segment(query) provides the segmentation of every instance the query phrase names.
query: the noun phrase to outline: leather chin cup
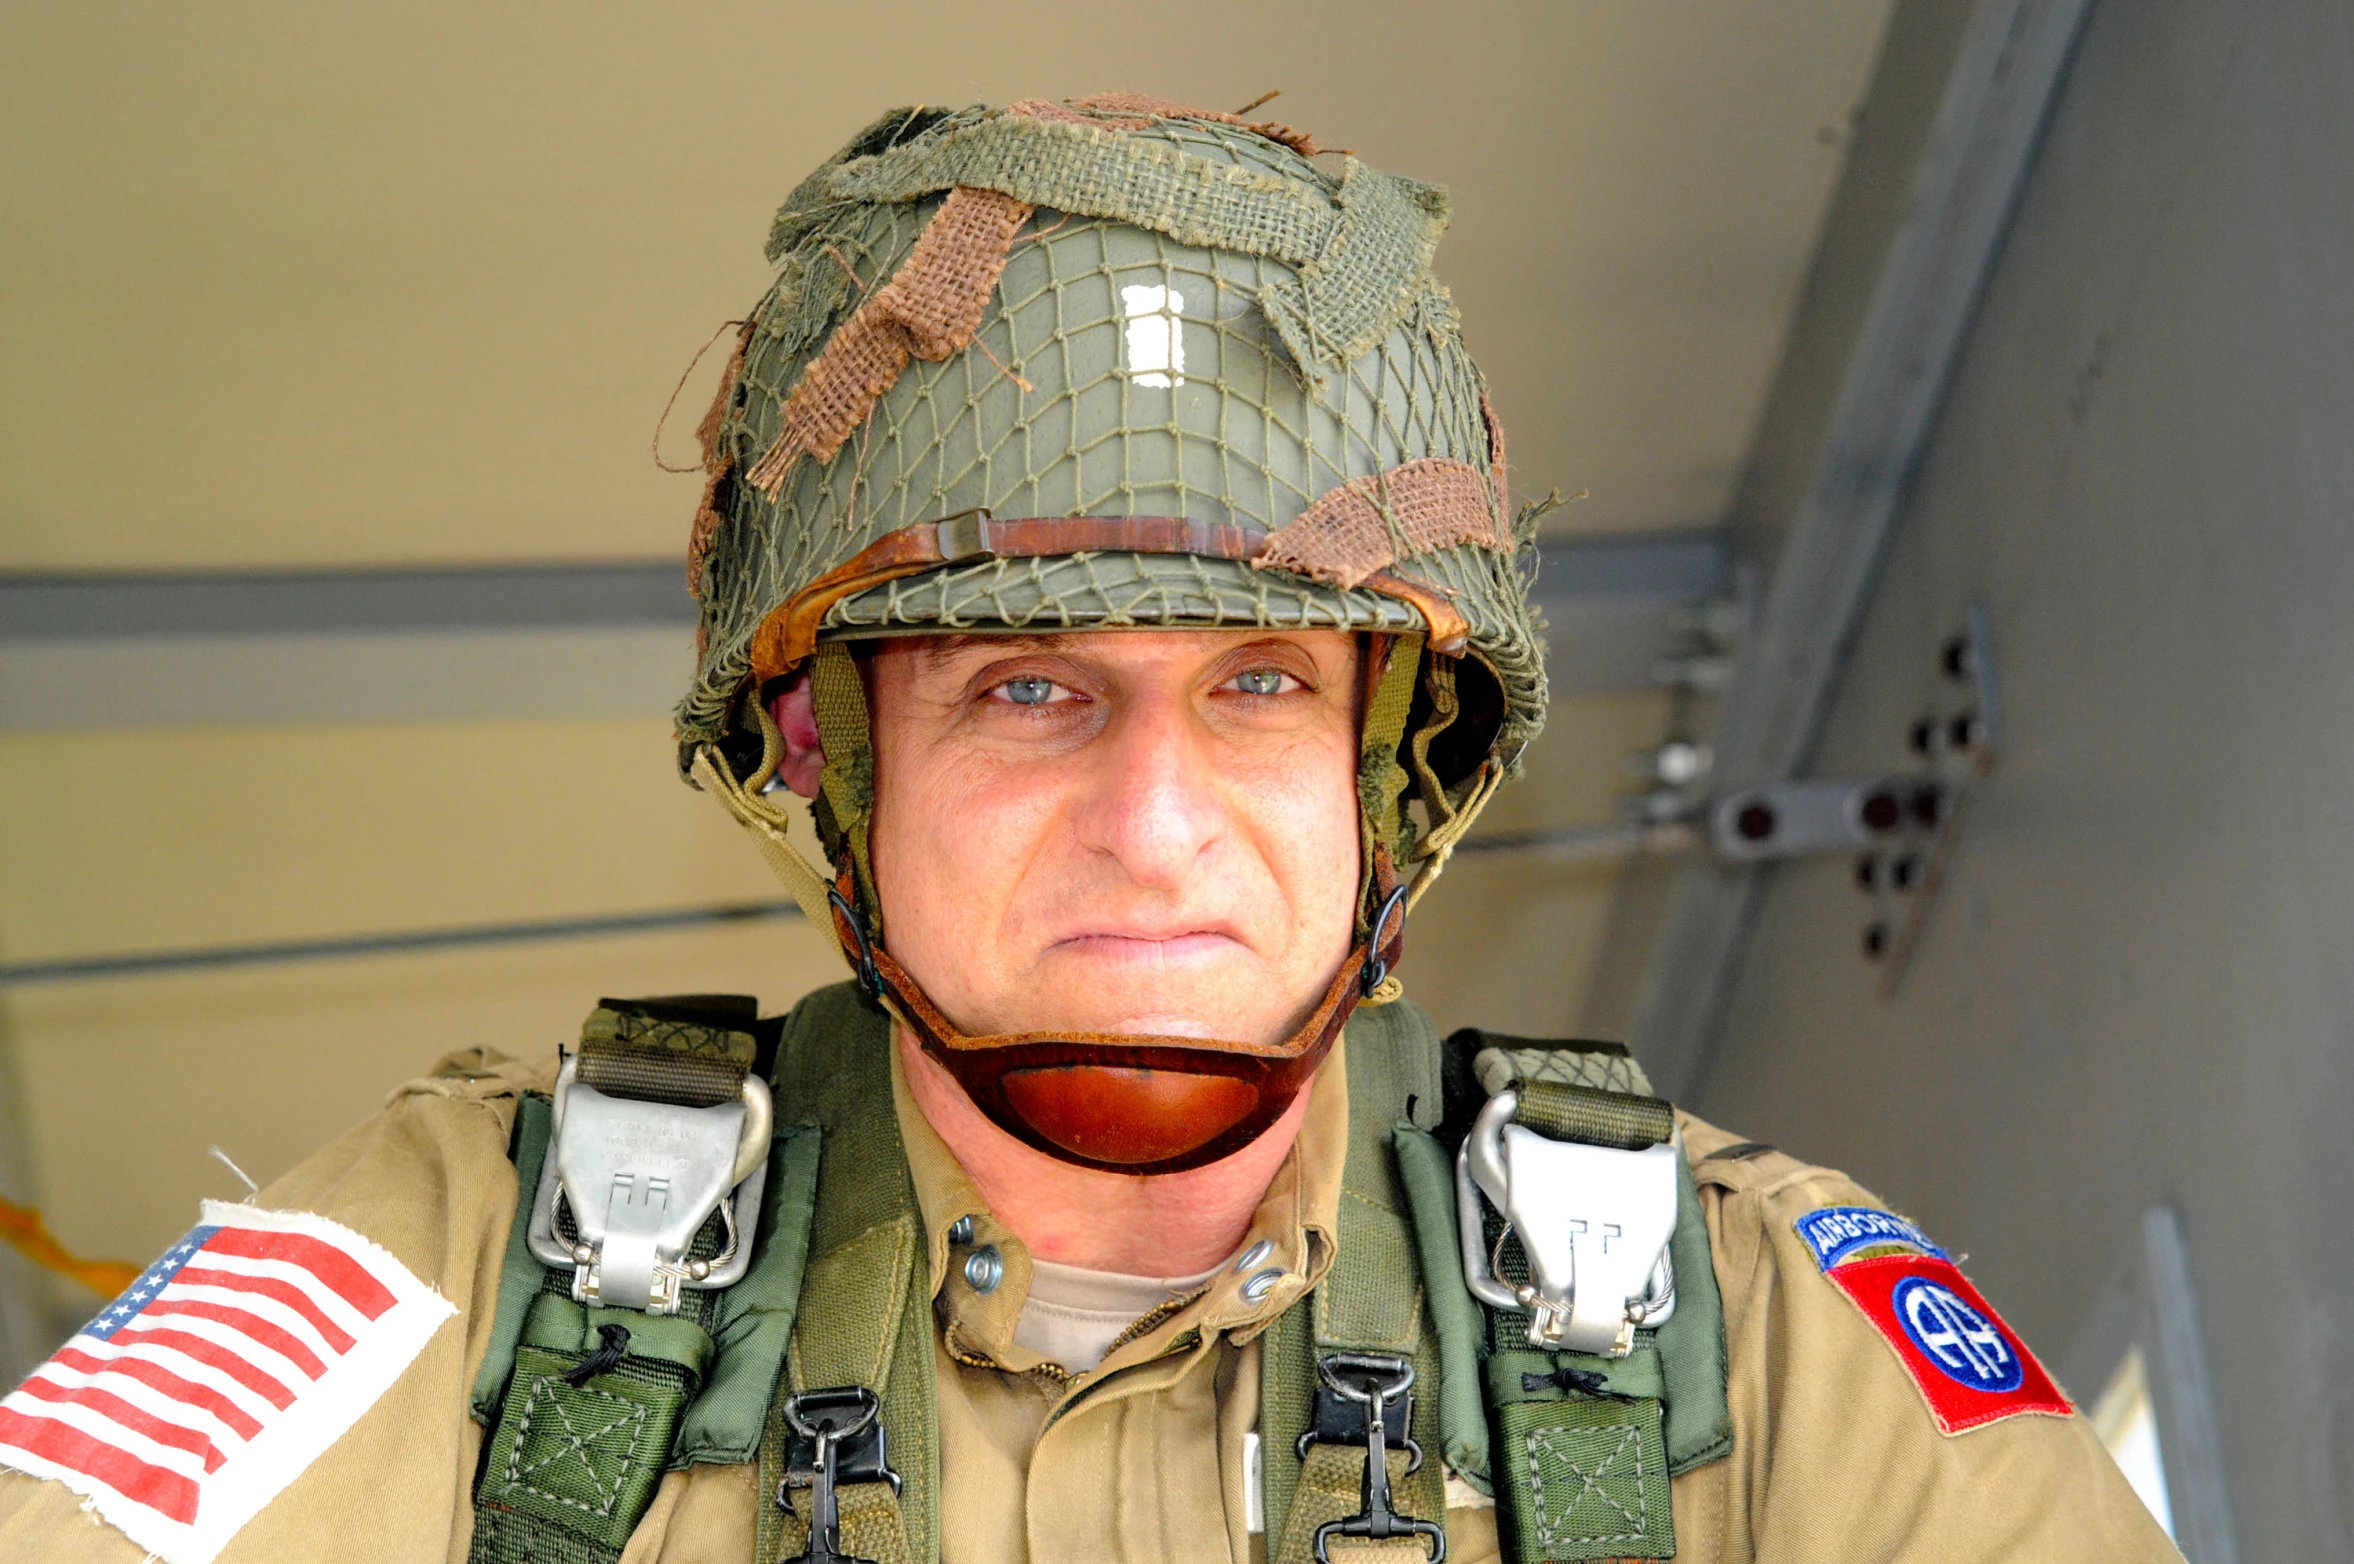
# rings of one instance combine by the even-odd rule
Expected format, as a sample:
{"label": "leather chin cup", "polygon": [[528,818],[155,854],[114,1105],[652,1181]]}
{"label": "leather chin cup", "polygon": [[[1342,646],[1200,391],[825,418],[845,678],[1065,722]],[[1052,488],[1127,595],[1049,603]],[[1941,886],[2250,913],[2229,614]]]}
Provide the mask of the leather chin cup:
{"label": "leather chin cup", "polygon": [[[1364,992],[1368,949],[1360,944],[1341,965],[1316,1008],[1293,1034],[1273,1046],[1178,1036],[1043,1032],[971,1036],[958,1032],[886,950],[864,950],[882,998],[995,1125],[1033,1148],[1069,1163],[1098,1170],[1143,1175],[1178,1172],[1223,1159],[1258,1138],[1286,1111],[1322,1062]],[[1402,949],[1402,917],[1376,957],[1375,973],[1386,973]],[[846,951],[864,949],[837,906]],[[1391,902],[1378,922],[1388,926]]]}

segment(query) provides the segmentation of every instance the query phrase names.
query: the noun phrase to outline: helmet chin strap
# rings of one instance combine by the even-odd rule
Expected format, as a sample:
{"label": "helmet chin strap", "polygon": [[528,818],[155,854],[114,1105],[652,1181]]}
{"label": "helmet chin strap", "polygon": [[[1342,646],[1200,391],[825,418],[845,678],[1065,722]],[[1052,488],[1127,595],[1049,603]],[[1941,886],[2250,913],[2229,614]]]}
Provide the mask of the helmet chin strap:
{"label": "helmet chin strap", "polygon": [[1183,1171],[1230,1156],[1269,1130],[1312,1078],[1359,1002],[1386,1003],[1398,996],[1391,969],[1400,957],[1410,892],[1428,884],[1429,866],[1409,884],[1397,876],[1394,851],[1400,828],[1398,793],[1409,781],[1396,759],[1421,660],[1421,637],[1396,634],[1359,663],[1361,719],[1358,802],[1365,849],[1358,901],[1364,932],[1308,1014],[1288,1036],[1272,1044],[1181,1036],[1063,1031],[970,1035],[955,1026],[887,949],[865,866],[865,836],[871,813],[871,747],[863,682],[841,642],[820,644],[810,667],[812,701],[828,760],[814,808],[837,869],[830,884],[790,844],[784,815],[763,796],[782,756],[782,739],[756,689],[746,692],[748,714],[763,740],[761,761],[742,783],[710,746],[697,749],[693,775],[749,830],[810,919],[835,939],[866,994],[892,1012],[996,1126],[1040,1152],[1078,1166],[1137,1175]]}
{"label": "helmet chin strap", "polygon": [[887,950],[867,939],[853,909],[847,874],[829,893],[834,930],[864,989],[896,1016],[994,1124],[1031,1147],[1068,1163],[1098,1170],[1143,1175],[1183,1171],[1230,1156],[1266,1132],[1285,1112],[1321,1064],[1358,1003],[1380,986],[1401,953],[1405,887],[1397,882],[1386,848],[1375,850],[1373,870],[1382,901],[1367,936],[1342,963],[1312,1011],[1288,1036],[1273,1044],[1163,1035],[1052,1031],[970,1035],[956,1028]]}

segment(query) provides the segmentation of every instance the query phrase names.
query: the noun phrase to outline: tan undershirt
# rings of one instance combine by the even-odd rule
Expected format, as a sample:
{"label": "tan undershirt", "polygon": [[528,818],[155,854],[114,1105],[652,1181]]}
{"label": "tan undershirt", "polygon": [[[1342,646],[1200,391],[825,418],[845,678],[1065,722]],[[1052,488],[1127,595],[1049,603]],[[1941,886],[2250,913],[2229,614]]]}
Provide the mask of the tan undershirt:
{"label": "tan undershirt", "polygon": [[1013,1342],[1076,1374],[1097,1368],[1119,1337],[1147,1313],[1201,1290],[1223,1267],[1214,1266],[1191,1277],[1167,1278],[1142,1277],[1065,1265],[1032,1257],[1030,1287],[1015,1326]]}

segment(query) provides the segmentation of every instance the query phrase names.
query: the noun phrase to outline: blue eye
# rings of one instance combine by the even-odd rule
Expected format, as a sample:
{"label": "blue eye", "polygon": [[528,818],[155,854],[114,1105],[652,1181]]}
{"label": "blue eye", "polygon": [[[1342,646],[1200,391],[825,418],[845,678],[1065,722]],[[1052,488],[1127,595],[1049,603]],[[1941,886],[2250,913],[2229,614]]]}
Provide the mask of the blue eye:
{"label": "blue eye", "polygon": [[1035,706],[1047,703],[1051,697],[1054,687],[1051,681],[1038,677],[1020,677],[1008,681],[1000,687],[1007,699],[1018,705]]}
{"label": "blue eye", "polygon": [[1274,669],[1253,669],[1240,674],[1231,682],[1242,693],[1255,696],[1271,696],[1281,693],[1285,675]]}

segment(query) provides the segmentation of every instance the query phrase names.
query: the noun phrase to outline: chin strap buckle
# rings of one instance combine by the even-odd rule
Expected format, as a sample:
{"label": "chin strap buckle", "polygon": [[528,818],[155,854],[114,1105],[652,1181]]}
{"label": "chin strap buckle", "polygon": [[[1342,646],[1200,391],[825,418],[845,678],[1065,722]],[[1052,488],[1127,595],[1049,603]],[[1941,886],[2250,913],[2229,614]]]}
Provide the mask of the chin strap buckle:
{"label": "chin strap buckle", "polygon": [[1365,945],[1366,959],[1359,975],[1360,993],[1365,996],[1372,996],[1389,975],[1391,969],[1381,953],[1384,931],[1405,901],[1410,886],[1402,880],[1384,899],[1369,929]]}
{"label": "chin strap buckle", "polygon": [[[1397,1433],[1410,1454],[1409,1473],[1420,1465],[1421,1450],[1408,1438],[1411,1398],[1407,1393],[1417,1376],[1413,1364],[1404,1358],[1333,1352],[1318,1363],[1319,1378],[1341,1406],[1360,1412],[1366,1458],[1359,1514],[1319,1525],[1313,1537],[1313,1552],[1318,1564],[1331,1564],[1327,1547],[1333,1537],[1379,1541],[1408,1537],[1427,1538],[1430,1564],[1443,1564],[1448,1550],[1443,1527],[1435,1522],[1397,1513],[1392,1506],[1387,1454],[1390,1440],[1389,1415],[1394,1405],[1401,1419]],[[1324,1391],[1319,1389],[1317,1425],[1302,1437],[1302,1447],[1324,1433],[1327,1417]]]}
{"label": "chin strap buckle", "polygon": [[828,886],[827,898],[843,938],[845,952],[850,958],[858,988],[870,1000],[879,1000],[883,992],[883,984],[863,925],[856,911],[838,887]]}

